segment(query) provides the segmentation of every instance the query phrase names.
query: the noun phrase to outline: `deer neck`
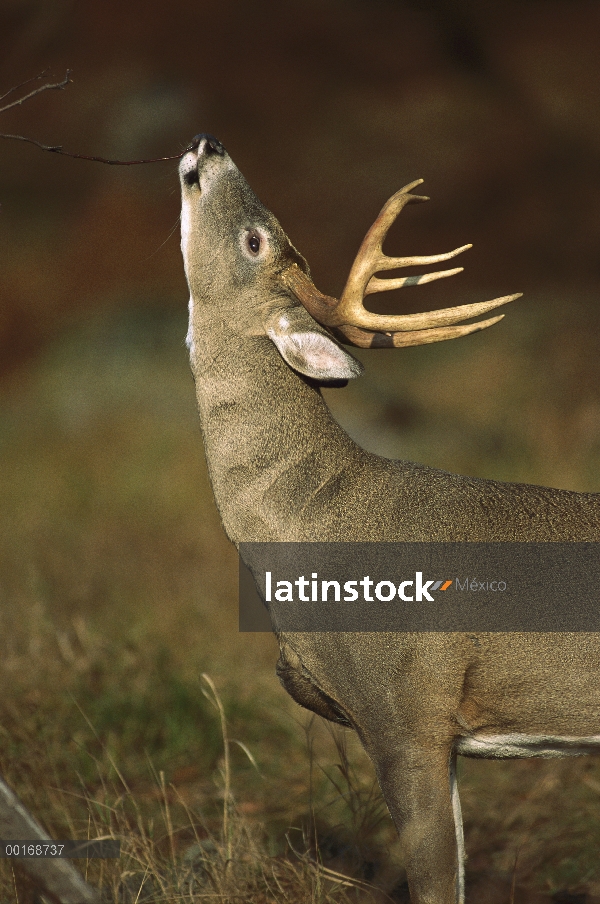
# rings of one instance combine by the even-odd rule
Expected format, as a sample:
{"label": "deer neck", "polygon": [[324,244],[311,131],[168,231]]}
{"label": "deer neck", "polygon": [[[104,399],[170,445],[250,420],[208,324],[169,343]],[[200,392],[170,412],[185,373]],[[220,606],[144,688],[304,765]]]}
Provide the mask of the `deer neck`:
{"label": "deer neck", "polygon": [[326,530],[323,519],[332,518],[327,510],[330,493],[340,484],[347,467],[369,455],[359,448],[333,419],[318,389],[292,371],[282,359],[272,342],[264,336],[232,336],[231,325],[215,321],[194,322],[193,338],[188,340],[208,467],[216,501],[226,533],[237,546],[240,542],[313,540],[316,520]]}

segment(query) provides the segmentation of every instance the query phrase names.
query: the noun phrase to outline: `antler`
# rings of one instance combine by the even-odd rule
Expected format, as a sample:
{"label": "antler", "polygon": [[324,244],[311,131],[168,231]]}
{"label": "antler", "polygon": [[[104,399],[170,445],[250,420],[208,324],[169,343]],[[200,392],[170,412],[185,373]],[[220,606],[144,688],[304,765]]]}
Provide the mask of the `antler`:
{"label": "antler", "polygon": [[411,195],[411,191],[424,181],[419,179],[403,187],[388,200],[366,235],[353,264],[345,287],[339,300],[320,293],[306,274],[295,263],[282,274],[284,281],[310,313],[318,322],[329,328],[345,343],[362,347],[397,347],[430,343],[463,336],[488,327],[503,319],[503,314],[473,324],[453,326],[461,321],[478,316],[520,297],[522,293],[501,297],[486,302],[470,304],[424,313],[405,315],[377,315],[366,310],[363,302],[366,295],[410,285],[419,285],[456,274],[465,268],[459,267],[420,275],[381,280],[373,274],[381,271],[416,265],[435,264],[452,258],[473,246],[467,244],[444,254],[393,258],[383,254],[382,244],[392,224],[402,209],[410,202],[430,200],[425,196]]}

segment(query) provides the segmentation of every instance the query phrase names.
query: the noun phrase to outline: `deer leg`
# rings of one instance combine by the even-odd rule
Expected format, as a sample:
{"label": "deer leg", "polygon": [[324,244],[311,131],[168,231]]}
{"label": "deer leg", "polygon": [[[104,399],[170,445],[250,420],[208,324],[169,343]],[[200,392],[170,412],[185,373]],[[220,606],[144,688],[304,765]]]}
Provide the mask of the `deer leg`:
{"label": "deer leg", "polygon": [[412,904],[464,904],[464,850],[461,815],[455,776],[455,754],[446,748],[419,746],[415,744],[390,754],[388,749],[382,758],[373,755],[382,792],[399,833],[405,858],[406,869]]}

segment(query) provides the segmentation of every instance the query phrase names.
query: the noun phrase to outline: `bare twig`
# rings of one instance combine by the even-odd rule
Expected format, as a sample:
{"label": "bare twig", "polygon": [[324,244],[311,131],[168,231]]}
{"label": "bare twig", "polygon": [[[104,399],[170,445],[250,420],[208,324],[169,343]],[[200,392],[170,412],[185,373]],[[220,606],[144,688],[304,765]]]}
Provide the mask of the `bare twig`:
{"label": "bare twig", "polygon": [[28,84],[32,82],[40,79],[47,73],[48,68],[41,73],[37,76],[29,78],[18,84],[12,87],[2,95],[0,95],[0,102],[15,91],[16,91]]}
{"label": "bare twig", "polygon": [[[61,82],[53,83],[47,83],[37,88],[20,98],[0,108],[0,114],[14,107],[21,105],[32,97],[48,90],[64,90],[72,80],[70,79],[71,70],[67,70],[65,77]],[[32,81],[41,79],[47,70],[46,69],[43,73],[16,86],[5,93],[1,99],[3,99],[15,90],[17,90]]]}
{"label": "bare twig", "polygon": [[34,145],[45,151],[51,152],[72,158],[99,162],[110,165],[121,165],[126,166],[180,159],[187,151],[191,149],[189,145],[183,151],[175,155],[156,158],[125,161],[96,156],[67,152],[60,145],[56,146],[46,145],[33,139],[20,135],[6,134],[0,133],[0,139],[20,140]]}
{"label": "bare twig", "polygon": [[[31,138],[16,134],[0,133],[0,139],[15,140],[22,141],[33,145],[45,151],[73,158],[99,162],[109,165],[121,165],[126,166],[180,159],[190,149],[190,145],[178,154],[156,158],[124,161],[93,155],[87,155],[65,151],[61,145],[48,145]],[[17,100],[11,102],[0,108],[0,114],[14,107],[19,106],[31,98],[45,91],[54,89],[63,90],[72,82],[71,76],[71,70],[67,70],[65,77],[61,82],[44,84],[35,89]],[[12,93],[33,81],[41,79],[45,74],[47,69],[39,75],[23,82],[11,88],[0,97],[0,101]]]}

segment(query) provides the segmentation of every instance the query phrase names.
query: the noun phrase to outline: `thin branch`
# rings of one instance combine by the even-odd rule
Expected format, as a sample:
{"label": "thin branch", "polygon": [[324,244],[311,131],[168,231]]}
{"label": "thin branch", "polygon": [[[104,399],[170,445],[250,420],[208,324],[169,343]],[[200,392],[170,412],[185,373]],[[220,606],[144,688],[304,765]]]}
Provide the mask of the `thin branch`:
{"label": "thin branch", "polygon": [[44,77],[48,70],[48,68],[38,75],[39,76],[32,77],[15,86],[12,87],[2,95],[0,97],[0,102],[12,93],[17,90],[34,81],[36,81]]}
{"label": "thin branch", "polygon": [[187,151],[191,149],[191,146],[186,147],[183,151],[175,155],[156,158],[124,161],[97,156],[86,155],[64,151],[61,145],[57,146],[46,145],[34,139],[19,135],[6,134],[0,133],[0,139],[6,139],[23,141],[31,144],[43,150],[76,159],[80,159],[93,161],[111,165],[121,165],[126,166],[180,159]]}
{"label": "thin branch", "polygon": [[[70,78],[71,70],[67,70],[65,77],[61,82],[55,83],[48,83],[37,88],[20,98],[0,108],[0,114],[14,107],[21,105],[32,97],[48,90],[64,90],[72,81]],[[7,96],[14,90],[16,90],[29,82],[41,78],[45,73],[24,82],[20,85],[10,89],[3,97]]]}
{"label": "thin branch", "polygon": [[[109,165],[120,165],[127,166],[166,161],[179,159],[191,149],[191,144],[178,154],[157,158],[125,161],[106,158],[101,156],[87,155],[65,151],[61,145],[48,145],[31,138],[20,135],[0,133],[0,139],[23,141],[34,145],[42,150],[76,159],[80,159],[103,163]],[[53,83],[48,83],[37,88],[20,98],[0,108],[0,114],[22,104],[34,96],[48,90],[58,89],[63,90],[72,82],[71,76],[71,70],[67,70],[65,77],[61,82]],[[9,89],[5,94],[0,97],[0,101],[12,93],[25,85],[42,78],[47,70],[39,75]]]}

